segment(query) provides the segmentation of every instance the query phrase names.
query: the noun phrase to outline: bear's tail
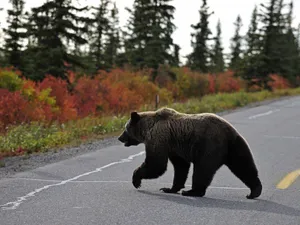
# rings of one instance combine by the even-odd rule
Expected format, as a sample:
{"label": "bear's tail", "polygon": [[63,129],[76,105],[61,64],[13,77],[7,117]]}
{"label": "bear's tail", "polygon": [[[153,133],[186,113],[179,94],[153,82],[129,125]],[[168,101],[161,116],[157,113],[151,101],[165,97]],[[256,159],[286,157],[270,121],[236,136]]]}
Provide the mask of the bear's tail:
{"label": "bear's tail", "polygon": [[250,195],[247,195],[247,198],[250,199],[256,198],[260,196],[262,191],[262,185],[260,180],[258,176],[258,171],[255,164],[254,159],[249,146],[246,141],[242,136],[238,135],[234,141],[230,143],[228,151],[228,158],[226,164],[231,171],[248,187],[249,187],[251,191]]}

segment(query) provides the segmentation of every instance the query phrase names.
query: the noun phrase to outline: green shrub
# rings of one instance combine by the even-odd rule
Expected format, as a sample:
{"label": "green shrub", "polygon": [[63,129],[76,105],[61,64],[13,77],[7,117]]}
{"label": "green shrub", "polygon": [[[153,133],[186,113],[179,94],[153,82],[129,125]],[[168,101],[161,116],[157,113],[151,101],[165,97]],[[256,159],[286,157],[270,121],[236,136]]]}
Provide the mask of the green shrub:
{"label": "green shrub", "polygon": [[13,71],[4,70],[0,70],[0,88],[7,89],[12,92],[19,90],[20,90],[23,84],[23,80]]}

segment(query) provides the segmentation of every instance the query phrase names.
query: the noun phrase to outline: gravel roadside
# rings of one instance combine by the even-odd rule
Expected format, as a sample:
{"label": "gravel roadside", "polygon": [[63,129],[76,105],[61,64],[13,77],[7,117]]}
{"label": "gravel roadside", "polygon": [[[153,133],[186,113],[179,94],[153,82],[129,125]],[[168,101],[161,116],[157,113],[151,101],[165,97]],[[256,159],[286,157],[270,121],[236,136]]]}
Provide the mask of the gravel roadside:
{"label": "gravel roadside", "polygon": [[[117,137],[110,137],[102,140],[85,143],[75,147],[66,147],[54,150],[50,150],[44,153],[38,153],[32,154],[28,156],[18,156],[6,158],[2,159],[0,163],[0,179],[7,178],[19,172],[30,170],[49,164],[68,159],[79,155],[98,150],[114,145],[120,144],[117,139]],[[296,96],[286,96],[279,98],[273,99],[260,102],[252,103],[244,107],[239,108],[231,110],[227,110],[222,112],[216,113],[222,116],[230,113],[248,109],[250,108],[269,104],[273,102],[288,99]]]}

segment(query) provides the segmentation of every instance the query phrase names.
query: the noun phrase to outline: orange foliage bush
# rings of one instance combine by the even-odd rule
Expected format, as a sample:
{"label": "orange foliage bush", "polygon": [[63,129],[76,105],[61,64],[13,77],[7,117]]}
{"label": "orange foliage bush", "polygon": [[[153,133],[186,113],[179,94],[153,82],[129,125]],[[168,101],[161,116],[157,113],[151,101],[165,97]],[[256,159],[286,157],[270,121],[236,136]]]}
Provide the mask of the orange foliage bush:
{"label": "orange foliage bush", "polygon": [[85,76],[78,79],[75,86],[73,91],[74,95],[75,106],[79,117],[85,117],[89,115],[98,115],[100,112],[105,111],[108,109],[107,105],[104,99],[104,95],[107,93],[108,87],[106,87],[100,83],[99,76],[94,79],[90,79],[89,77]]}
{"label": "orange foliage bush", "polygon": [[244,82],[239,78],[234,77],[234,72],[232,71],[226,71],[226,72],[219,74],[216,77],[216,91],[219,92],[225,93],[236,92],[241,90],[241,88],[245,86],[245,82]]}
{"label": "orange foliage bush", "polygon": [[268,82],[268,85],[274,89],[285,89],[290,87],[291,86],[287,79],[284,78],[276,74],[272,74],[268,76],[271,78],[271,81]]}
{"label": "orange foliage bush", "polygon": [[[211,74],[204,74],[193,71],[186,67],[181,68],[160,68],[157,76],[154,82],[150,81],[151,75],[151,70],[133,71],[126,69],[114,69],[109,72],[99,71],[95,77],[83,76],[76,74],[72,71],[68,71],[68,82],[50,75],[46,76],[44,80],[38,83],[33,81],[24,79],[19,71],[16,71],[11,68],[0,68],[5,85],[0,89],[0,129],[3,131],[8,125],[15,124],[26,123],[32,121],[43,121],[49,123],[53,121],[63,122],[89,116],[96,116],[128,113],[130,111],[134,110],[154,108],[156,95],[159,95],[160,104],[168,104],[173,101],[183,101],[193,97],[199,98],[204,95],[220,92],[235,92],[244,88],[245,83],[242,79],[234,77],[233,72],[229,71],[217,75]],[[289,81],[275,74],[269,75],[272,79],[269,84],[275,89],[280,89],[290,87]]]}
{"label": "orange foliage bush", "polygon": [[24,113],[29,109],[26,109],[27,105],[28,102],[21,96],[20,91],[12,92],[7,91],[9,90],[4,89],[0,89],[0,128],[3,132],[8,125],[19,124],[27,121],[27,113]]}

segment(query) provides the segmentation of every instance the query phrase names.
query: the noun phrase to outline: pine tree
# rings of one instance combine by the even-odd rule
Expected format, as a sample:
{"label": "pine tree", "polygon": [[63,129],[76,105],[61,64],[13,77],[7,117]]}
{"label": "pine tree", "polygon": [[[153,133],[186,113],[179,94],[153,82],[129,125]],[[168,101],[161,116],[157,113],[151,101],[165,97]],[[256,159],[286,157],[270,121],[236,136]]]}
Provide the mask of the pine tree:
{"label": "pine tree", "polygon": [[174,17],[173,16],[175,9],[172,5],[169,4],[171,0],[153,0],[151,4],[148,9],[150,24],[151,29],[148,37],[150,37],[145,47],[145,58],[146,66],[153,69],[153,74],[152,79],[154,80],[157,75],[157,71],[160,64],[164,65],[165,64],[170,65],[174,60],[172,51],[172,47],[174,46],[172,35],[175,29],[175,26],[172,21]]}
{"label": "pine tree", "polygon": [[91,42],[90,53],[92,57],[95,64],[95,71],[99,70],[100,69],[105,69],[105,61],[104,54],[105,45],[104,40],[107,35],[108,35],[108,30],[110,29],[109,18],[108,20],[109,15],[109,11],[108,7],[111,2],[109,1],[111,0],[101,0],[100,3],[99,7],[92,7],[97,10],[96,11],[95,13],[92,13],[93,17],[93,28],[90,33],[90,38]]}
{"label": "pine tree", "polygon": [[208,73],[208,64],[209,52],[208,43],[207,43],[210,39],[211,31],[209,28],[209,18],[213,13],[214,12],[209,13],[209,8],[207,5],[207,1],[203,0],[203,3],[200,10],[199,11],[200,17],[200,21],[196,24],[190,26],[194,29],[194,33],[191,34],[192,39],[191,43],[193,50],[191,54],[187,56],[188,60],[188,66],[192,68],[191,69],[200,71],[204,73]]}
{"label": "pine tree", "polygon": [[296,35],[296,39],[298,54],[298,61],[297,59],[298,63],[297,72],[297,76],[300,76],[300,24],[298,24],[297,32]]}
{"label": "pine tree", "polygon": [[[4,66],[5,62],[5,60],[3,48],[2,43],[0,46],[0,66]],[[0,30],[0,40],[2,40],[3,36],[2,32],[1,31],[3,30]],[[0,14],[2,12],[3,8],[0,8]],[[0,21],[0,25],[1,27],[1,23]]]}
{"label": "pine tree", "polygon": [[259,38],[260,36],[258,32],[258,20],[257,7],[255,4],[255,6],[252,13],[250,25],[247,33],[245,39],[247,43],[246,46],[246,54],[247,56],[255,54],[256,50],[257,52],[259,48]]}
{"label": "pine tree", "polygon": [[299,56],[297,38],[294,33],[295,29],[292,27],[293,13],[293,2],[291,1],[289,5],[289,12],[287,15],[285,27],[285,31],[283,35],[283,41],[284,45],[280,48],[282,48],[281,56],[282,58],[281,65],[279,73],[291,80],[293,82],[298,72],[299,64],[299,60],[298,62]]}
{"label": "pine tree", "polygon": [[86,7],[79,8],[71,5],[71,0],[50,0],[39,7],[32,8],[32,13],[30,19],[30,34],[34,44],[32,51],[34,55],[35,64],[34,73],[38,75],[33,79],[42,79],[46,74],[50,74],[56,77],[66,78],[66,70],[75,67],[84,68],[86,67],[79,56],[71,52],[67,45],[82,46],[88,43],[87,39],[83,34],[87,32],[87,24],[91,22],[90,18],[78,15],[78,13],[83,13],[89,9]]}
{"label": "pine tree", "polygon": [[180,53],[179,55],[180,50],[180,46],[176,44],[174,44],[174,51],[173,60],[171,64],[172,66],[177,67],[179,66],[180,62]]}
{"label": "pine tree", "polygon": [[223,49],[221,39],[221,24],[219,19],[218,21],[216,31],[215,42],[213,46],[211,58],[210,72],[215,73],[219,73],[224,71],[224,66]]}
{"label": "pine tree", "polygon": [[242,58],[242,44],[243,38],[240,33],[242,26],[242,20],[240,16],[239,14],[234,24],[236,28],[235,29],[235,33],[232,39],[231,40],[231,47],[230,45],[231,50],[231,54],[229,68],[238,73],[241,68]]}
{"label": "pine tree", "polygon": [[282,12],[284,6],[282,0],[270,0],[268,5],[261,4],[263,9],[260,15],[260,20],[263,25],[261,31],[263,35],[263,42],[261,60],[262,58],[261,64],[259,68],[259,77],[261,78],[262,86],[266,89],[270,90],[271,89],[268,83],[270,74],[277,73],[281,71],[282,63],[281,64],[282,56],[282,48],[284,44],[283,31],[285,23],[283,22],[284,18]]}
{"label": "pine tree", "polygon": [[7,10],[8,16],[8,17],[7,21],[8,25],[7,29],[3,29],[5,33],[7,36],[7,38],[5,38],[5,51],[8,64],[13,66],[16,68],[21,69],[22,65],[22,49],[23,45],[22,42],[26,36],[26,34],[24,30],[24,1],[22,0],[9,0],[12,5],[12,10]]}
{"label": "pine tree", "polygon": [[120,47],[120,36],[119,25],[118,10],[115,2],[112,10],[111,8],[111,16],[110,14],[111,21],[109,21],[109,29],[107,34],[108,38],[104,51],[105,67],[109,69],[114,67],[117,64],[118,50]]}
{"label": "pine tree", "polygon": [[172,35],[175,29],[175,26],[172,21],[175,8],[170,3],[171,0],[135,0],[133,10],[128,10],[131,15],[128,28],[129,32],[127,35],[126,46],[125,46],[128,52],[130,61],[133,66],[137,68],[143,68],[147,67],[153,69],[152,79],[155,80],[160,65],[168,64],[169,66],[174,60],[174,55],[171,48],[174,46]]}
{"label": "pine tree", "polygon": [[146,13],[148,13],[151,2],[151,0],[135,0],[132,9],[126,8],[130,15],[127,26],[127,31],[123,31],[125,41],[124,46],[126,53],[127,60],[129,64],[138,69],[145,67],[145,47],[149,40],[148,34],[151,29],[150,25],[150,16]]}
{"label": "pine tree", "polygon": [[258,21],[258,16],[257,7],[255,4],[255,6],[252,13],[251,20],[249,28],[245,37],[246,44],[245,48],[246,47],[244,56],[242,64],[242,77],[247,81],[249,86],[251,86],[254,81],[253,79],[259,78],[260,74],[260,69],[262,60],[262,56],[261,52],[262,50],[263,42],[261,41],[262,37],[261,33],[259,32]]}

